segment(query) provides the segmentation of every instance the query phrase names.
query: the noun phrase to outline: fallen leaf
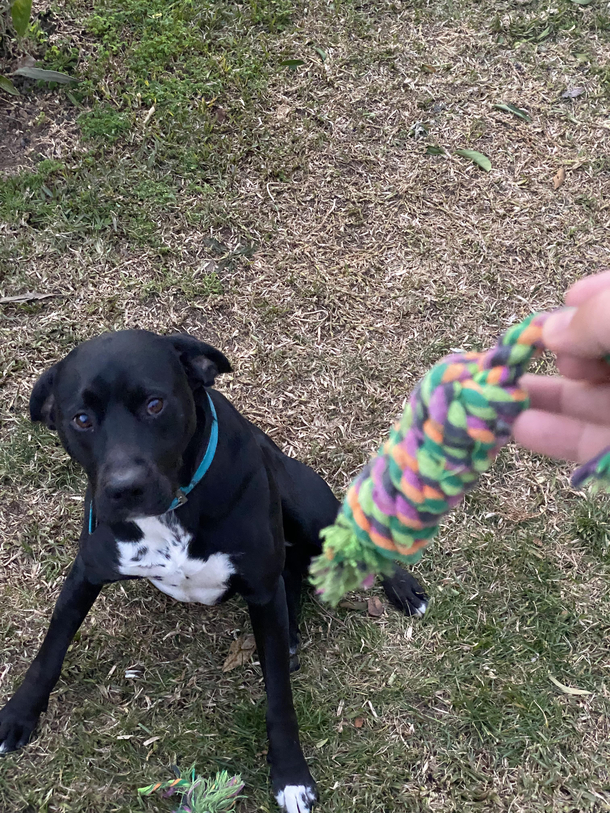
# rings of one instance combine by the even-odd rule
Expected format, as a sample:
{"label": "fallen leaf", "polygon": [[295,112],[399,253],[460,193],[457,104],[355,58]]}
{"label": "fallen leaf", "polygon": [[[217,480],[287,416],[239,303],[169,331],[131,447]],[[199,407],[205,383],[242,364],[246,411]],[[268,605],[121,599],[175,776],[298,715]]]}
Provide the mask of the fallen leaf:
{"label": "fallen leaf", "polygon": [[254,634],[243,635],[233,641],[223,665],[223,672],[227,672],[244,665],[249,662],[256,649]]}
{"label": "fallen leaf", "polygon": [[283,120],[287,118],[291,112],[291,108],[289,104],[284,104],[279,106],[276,110],[276,116],[279,120]]}
{"label": "fallen leaf", "polygon": [[145,747],[161,739],[161,737],[159,736],[154,736],[150,738],[143,742],[143,746]]}
{"label": "fallen leaf", "polygon": [[559,681],[551,675],[549,675],[549,678],[553,684],[557,686],[563,693],[574,696],[585,696],[590,695],[593,693],[587,690],[569,687]]}
{"label": "fallen leaf", "polygon": [[456,154],[469,159],[479,166],[482,169],[487,172],[491,170],[492,165],[489,158],[481,153],[471,150],[457,150]]}
{"label": "fallen leaf", "polygon": [[18,75],[35,80],[54,82],[61,84],[69,84],[79,82],[76,78],[60,72],[32,67],[22,67],[14,71],[14,75]]}
{"label": "fallen leaf", "polygon": [[492,106],[496,109],[506,112],[510,113],[518,117],[527,122],[531,121],[531,117],[526,111],[519,108],[509,103],[496,103]]}
{"label": "fallen leaf", "polygon": [[374,617],[381,617],[384,613],[384,607],[381,601],[378,597],[372,597],[368,599],[367,606],[368,615]]}
{"label": "fallen leaf", "polygon": [[0,304],[19,303],[42,300],[58,296],[58,294],[50,293],[42,294],[44,293],[28,292],[24,294],[0,298]]}
{"label": "fallen leaf", "polygon": [[356,601],[344,600],[339,603],[339,607],[346,609],[358,611],[364,611],[367,607],[367,603],[363,601]]}
{"label": "fallen leaf", "polygon": [[575,87],[573,88],[568,88],[561,96],[561,98],[568,99],[572,99],[576,98],[581,95],[585,92],[584,88],[580,87]]}
{"label": "fallen leaf", "polygon": [[320,749],[325,746],[328,742],[328,738],[325,738],[316,743],[315,747],[317,748],[315,749]]}
{"label": "fallen leaf", "polygon": [[354,726],[359,729],[363,727],[364,725],[364,718],[360,717],[358,717],[354,719]]}
{"label": "fallen leaf", "polygon": [[287,59],[280,62],[280,66],[287,67],[292,70],[296,70],[299,67],[305,64],[305,61],[301,59]]}
{"label": "fallen leaf", "polygon": [[555,176],[553,182],[553,188],[556,190],[562,185],[565,179],[565,167],[560,167]]}
{"label": "fallen leaf", "polygon": [[19,91],[7,77],[0,75],[0,89],[12,95],[17,96],[21,95]]}
{"label": "fallen leaf", "polygon": [[434,145],[427,145],[426,150],[426,154],[431,155],[444,155],[445,152],[442,147]]}

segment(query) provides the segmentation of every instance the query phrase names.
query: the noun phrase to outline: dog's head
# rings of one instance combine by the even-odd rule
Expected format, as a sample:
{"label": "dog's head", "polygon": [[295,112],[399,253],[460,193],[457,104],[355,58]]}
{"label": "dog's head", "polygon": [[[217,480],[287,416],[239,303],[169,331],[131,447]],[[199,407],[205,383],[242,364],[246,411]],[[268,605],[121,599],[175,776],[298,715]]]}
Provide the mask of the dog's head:
{"label": "dog's head", "polygon": [[73,459],[84,467],[92,486],[96,513],[100,521],[112,522],[160,514],[168,509],[180,484],[178,478],[184,453],[196,429],[195,393],[203,387],[212,387],[217,375],[231,371],[230,363],[220,351],[188,335],[160,336],[141,330],[130,330],[102,335],[79,346],[43,374],[34,387],[30,400],[30,416],[33,421],[41,421],[57,431],[64,447]]}

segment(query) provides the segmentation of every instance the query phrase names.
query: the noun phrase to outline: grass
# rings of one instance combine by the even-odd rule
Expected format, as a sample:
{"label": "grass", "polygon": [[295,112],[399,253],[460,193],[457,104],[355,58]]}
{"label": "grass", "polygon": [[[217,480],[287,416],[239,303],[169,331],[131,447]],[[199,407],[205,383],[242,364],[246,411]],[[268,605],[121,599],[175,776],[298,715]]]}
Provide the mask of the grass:
{"label": "grass", "polygon": [[[610,262],[607,239],[609,18],[602,3],[453,3],[447,0],[312,3],[130,0],[122,5],[70,0],[39,7],[30,45],[46,67],[78,75],[79,84],[68,90],[21,83],[21,99],[1,99],[0,280],[3,295],[48,291],[54,299],[1,307],[0,574],[0,691],[5,698],[16,685],[43,633],[79,532],[83,480],[49,433],[26,423],[27,398],[37,375],[86,337],[121,327],[190,331],[222,348],[236,365],[221,389],[289,452],[312,464],[340,492],[380,440],[417,377],[452,347],[483,348],[506,326],[536,309],[554,306],[572,281]],[[519,811],[565,813],[609,810],[608,500],[575,494],[567,487],[567,469],[510,448],[462,509],[453,514],[417,571],[433,597],[426,619],[411,622],[390,609],[378,620],[356,610],[305,605],[303,666],[293,681],[303,743],[328,813]],[[245,610],[237,600],[222,608],[180,606],[143,583],[106,589],[73,646],[37,739],[22,753],[4,758],[0,775],[0,813],[122,813],[171,809],[163,800],[137,801],[135,787],[168,775],[170,763],[241,771],[248,785],[244,813],[273,810],[265,767],[264,695],[257,665],[221,672],[232,639],[249,629]],[[478,149],[493,162],[489,174],[454,153],[458,149]],[[515,104],[531,116],[530,124],[493,107],[496,102]],[[592,693],[572,696],[561,691],[551,679]],[[567,170],[563,186],[552,189],[558,168]]]}

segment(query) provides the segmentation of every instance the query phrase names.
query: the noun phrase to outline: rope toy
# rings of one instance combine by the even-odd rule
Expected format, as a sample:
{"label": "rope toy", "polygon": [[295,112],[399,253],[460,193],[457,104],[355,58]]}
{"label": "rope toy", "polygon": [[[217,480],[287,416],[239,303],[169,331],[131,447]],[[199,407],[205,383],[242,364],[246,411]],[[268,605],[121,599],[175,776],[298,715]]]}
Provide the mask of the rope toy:
{"label": "rope toy", "polygon": [[[436,364],[419,383],[387,440],[350,486],[335,523],[321,532],[324,542],[323,553],[313,560],[310,571],[313,583],[322,599],[334,605],[350,590],[372,586],[376,574],[391,575],[395,562],[416,563],[438,530],[440,521],[476,484],[481,474],[488,470],[499,451],[509,440],[514,422],[520,413],[529,406],[529,399],[518,383],[533,357],[543,351],[542,328],[549,313],[536,313],[506,331],[493,349],[483,353],[469,352],[449,355]],[[610,481],[610,448],[576,470],[571,485],[578,487],[588,480]]]}
{"label": "rope toy", "polygon": [[240,794],[244,787],[240,776],[230,776],[227,771],[218,772],[214,779],[203,779],[195,774],[194,765],[185,775],[175,768],[176,778],[172,780],[157,783],[138,789],[138,795],[143,796],[149,796],[157,791],[163,791],[163,796],[168,797],[178,792],[182,795],[181,804],[173,813],[225,813],[233,808],[238,799],[243,798]]}

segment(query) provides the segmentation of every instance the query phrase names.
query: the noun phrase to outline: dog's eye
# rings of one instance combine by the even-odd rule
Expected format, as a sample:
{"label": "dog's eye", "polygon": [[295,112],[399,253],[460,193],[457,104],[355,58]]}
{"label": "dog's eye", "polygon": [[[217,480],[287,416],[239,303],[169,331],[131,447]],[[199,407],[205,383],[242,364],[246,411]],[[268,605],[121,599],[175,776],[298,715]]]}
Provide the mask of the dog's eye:
{"label": "dog's eye", "polygon": [[86,413],[78,413],[72,420],[74,424],[78,429],[83,430],[87,430],[93,427],[93,423],[90,418]]}
{"label": "dog's eye", "polygon": [[158,415],[162,410],[164,405],[162,400],[158,398],[150,398],[146,405],[147,412],[152,415]]}

